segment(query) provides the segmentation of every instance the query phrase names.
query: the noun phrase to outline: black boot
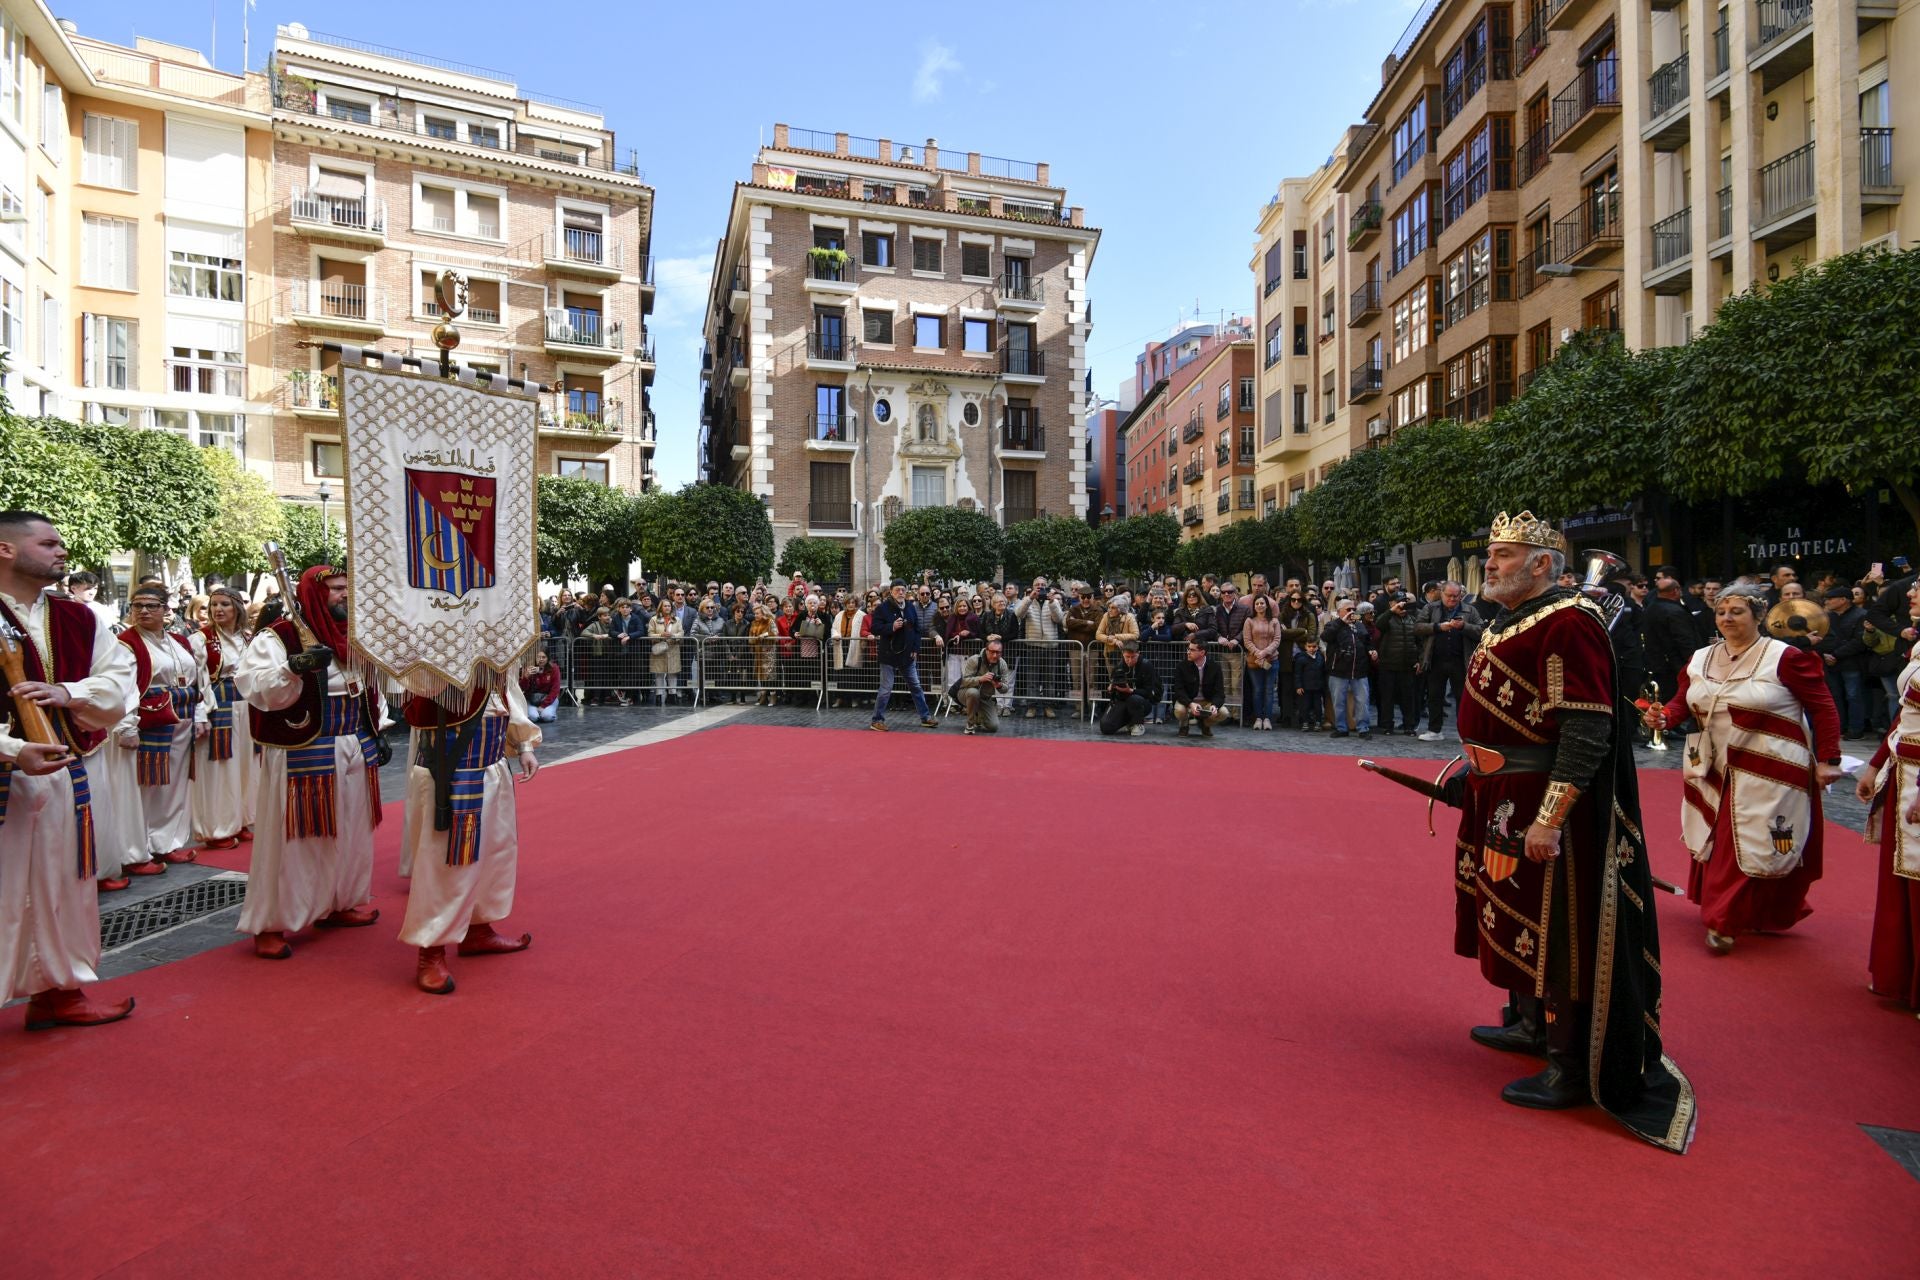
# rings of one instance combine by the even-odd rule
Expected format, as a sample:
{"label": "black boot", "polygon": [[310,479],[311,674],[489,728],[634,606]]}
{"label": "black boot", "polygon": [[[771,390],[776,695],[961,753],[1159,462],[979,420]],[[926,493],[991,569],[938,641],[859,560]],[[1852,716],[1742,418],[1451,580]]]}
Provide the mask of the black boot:
{"label": "black boot", "polygon": [[1543,1110],[1572,1109],[1591,1102],[1585,1054],[1576,1055],[1566,1050],[1550,1049],[1547,1054],[1548,1067],[1536,1075],[1511,1083],[1502,1090],[1501,1098],[1512,1105]]}
{"label": "black boot", "polygon": [[1509,1005],[1503,1010],[1501,1026],[1476,1026],[1470,1030],[1471,1038],[1478,1043],[1498,1050],[1546,1057],[1548,1049],[1547,1036],[1543,1020],[1542,1002],[1536,997],[1522,996],[1516,993],[1510,996]]}

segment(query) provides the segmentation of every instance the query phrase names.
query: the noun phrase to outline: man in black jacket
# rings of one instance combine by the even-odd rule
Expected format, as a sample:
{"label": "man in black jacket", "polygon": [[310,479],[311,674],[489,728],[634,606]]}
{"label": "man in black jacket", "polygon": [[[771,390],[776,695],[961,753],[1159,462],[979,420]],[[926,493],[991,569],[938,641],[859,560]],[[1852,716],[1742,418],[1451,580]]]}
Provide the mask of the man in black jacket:
{"label": "man in black jacket", "polygon": [[[1662,567],[1655,572],[1656,596],[1647,605],[1642,615],[1646,671],[1659,684],[1659,697],[1670,698],[1676,686],[1678,674],[1687,664],[1699,646],[1697,624],[1683,602],[1684,588],[1670,568]],[[1629,688],[1624,692],[1637,697],[1638,688]]]}
{"label": "man in black jacket", "polygon": [[1129,639],[1121,644],[1121,663],[1114,671],[1106,695],[1110,702],[1099,722],[1100,732],[1106,736],[1114,736],[1129,731],[1132,736],[1143,736],[1146,722],[1162,697],[1162,680],[1151,662],[1141,656],[1137,640]]}
{"label": "man in black jacket", "polygon": [[889,594],[873,612],[871,631],[876,640],[880,665],[878,692],[869,728],[876,731],[886,732],[885,712],[896,678],[904,677],[909,687],[923,727],[932,728],[936,725],[919,679],[917,659],[923,622],[916,604],[908,597],[904,580],[894,579]]}
{"label": "man in black jacket", "polygon": [[1196,639],[1187,643],[1186,657],[1175,678],[1174,713],[1180,737],[1189,736],[1190,721],[1199,721],[1202,737],[1211,738],[1213,726],[1225,720],[1227,713],[1221,704],[1224,700],[1224,682],[1220,663],[1208,659],[1206,646]]}
{"label": "man in black jacket", "polygon": [[1868,620],[1866,611],[1853,603],[1850,588],[1835,585],[1827,590],[1823,604],[1828,616],[1829,630],[1813,645],[1827,669],[1827,684],[1842,719],[1844,736],[1850,740],[1865,736],[1866,713],[1865,676],[1869,656],[1862,625]]}

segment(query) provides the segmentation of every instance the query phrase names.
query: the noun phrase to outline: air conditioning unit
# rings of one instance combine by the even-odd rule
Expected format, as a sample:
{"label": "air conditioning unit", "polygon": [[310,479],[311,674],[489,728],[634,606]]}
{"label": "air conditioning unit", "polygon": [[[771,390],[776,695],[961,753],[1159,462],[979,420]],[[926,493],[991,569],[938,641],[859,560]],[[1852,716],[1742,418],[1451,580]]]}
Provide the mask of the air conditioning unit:
{"label": "air conditioning unit", "polygon": [[1368,423],[1368,438],[1373,439],[1378,439],[1387,435],[1387,428],[1384,422],[1376,419]]}

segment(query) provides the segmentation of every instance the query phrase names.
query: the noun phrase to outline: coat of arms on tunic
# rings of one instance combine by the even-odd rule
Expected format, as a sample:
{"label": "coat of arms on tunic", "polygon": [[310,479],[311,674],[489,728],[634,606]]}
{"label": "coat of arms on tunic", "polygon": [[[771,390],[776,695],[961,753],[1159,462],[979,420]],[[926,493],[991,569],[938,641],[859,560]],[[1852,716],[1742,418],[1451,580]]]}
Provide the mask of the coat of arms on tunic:
{"label": "coat of arms on tunic", "polygon": [[1775,815],[1769,829],[1770,840],[1777,854],[1784,857],[1792,853],[1794,846],[1794,829],[1783,815]]}
{"label": "coat of arms on tunic", "polygon": [[1488,822],[1482,849],[1483,866],[1490,881],[1498,882],[1511,877],[1518,868],[1520,857],[1524,855],[1524,833],[1512,833],[1508,828],[1515,811],[1511,800],[1498,804]]}
{"label": "coat of arms on tunic", "polygon": [[407,495],[408,584],[414,588],[445,592],[458,598],[470,591],[491,587],[495,580],[495,478],[442,471],[405,470]]}

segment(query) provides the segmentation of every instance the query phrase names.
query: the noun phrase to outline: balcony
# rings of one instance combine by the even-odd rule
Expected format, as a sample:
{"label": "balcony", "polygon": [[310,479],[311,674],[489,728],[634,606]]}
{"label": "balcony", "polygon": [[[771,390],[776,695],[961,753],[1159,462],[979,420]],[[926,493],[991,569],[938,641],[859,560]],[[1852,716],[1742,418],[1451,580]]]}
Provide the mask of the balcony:
{"label": "balcony", "polygon": [[606,237],[600,231],[577,228],[564,228],[558,233],[547,231],[543,237],[543,262],[548,269],[591,278],[617,280],[623,273],[623,244]]}
{"label": "balcony", "polygon": [[1619,248],[1621,244],[1620,197],[1617,191],[1604,196],[1586,198],[1575,213],[1554,223],[1554,262],[1570,265],[1580,265]]}
{"label": "balcony", "polygon": [[379,336],[385,332],[386,312],[384,295],[377,289],[362,284],[325,280],[296,280],[282,297],[292,319],[298,324],[371,336]]}
{"label": "balcony", "polygon": [[1539,128],[1516,148],[1515,162],[1516,172],[1516,185],[1522,186],[1547,167],[1551,160],[1552,126],[1547,123]]}
{"label": "balcony", "polygon": [[1370,360],[1356,367],[1352,373],[1349,398],[1351,402],[1357,403],[1369,400],[1380,394],[1383,388],[1383,368],[1381,364]]}
{"label": "balcony", "polygon": [[1216,514],[1227,514],[1231,509],[1231,495],[1225,491],[1217,495]]}
{"label": "balcony", "polygon": [[1215,455],[1217,468],[1224,468],[1230,465],[1232,456],[1231,449],[1224,444],[1216,446]]}
{"label": "balcony", "polygon": [[302,188],[296,191],[290,201],[290,221],[297,230],[358,242],[384,245],[386,233],[386,208],[384,202],[371,202],[363,198],[350,198],[322,195]]}
{"label": "balcony", "polygon": [[810,530],[823,530],[849,532],[857,530],[858,504],[842,500],[810,500],[808,507],[808,523]]}
{"label": "balcony", "polygon": [[726,366],[726,375],[731,385],[736,388],[745,386],[749,378],[749,369],[744,342],[741,337],[735,336],[728,340]]}
{"label": "balcony", "polygon": [[1814,166],[1814,143],[1809,143],[1764,166],[1759,173],[1759,206],[1753,238],[1764,241],[1770,252],[1805,240],[1813,232],[1817,187]]}
{"label": "balcony", "polygon": [[651,300],[656,287],[655,274],[655,260],[652,255],[645,255],[641,261],[641,286],[643,297],[649,302],[645,310],[651,311]]}
{"label": "balcony", "polygon": [[1036,410],[1008,409],[1002,423],[1000,434],[1000,449],[1006,453],[1029,454],[1044,456],[1046,449],[1046,438]]}
{"label": "balcony", "polygon": [[653,336],[643,329],[641,340],[634,348],[633,353],[634,360],[641,368],[643,379],[647,384],[651,384],[657,371],[656,345]]}
{"label": "balcony", "polygon": [[1045,280],[1025,273],[1003,273],[996,279],[996,296],[1001,307],[1011,310],[1038,311],[1044,307],[1045,297]]}
{"label": "balcony", "polygon": [[730,283],[730,304],[733,310],[737,312],[744,310],[748,304],[750,294],[748,272],[744,266],[736,266],[733,270]]}
{"label": "balcony", "polygon": [[1181,438],[1183,443],[1191,443],[1200,439],[1204,431],[1204,428],[1197,414],[1190,419],[1183,425]]}
{"label": "balcony", "polygon": [[1811,20],[1814,0],[1756,0],[1752,22],[1753,41],[1748,54],[1748,70],[1761,73],[1762,92],[1770,92],[1811,67],[1814,55]]}
{"label": "balcony", "polygon": [[1350,300],[1350,312],[1349,327],[1356,327],[1379,314],[1381,309],[1381,283],[1376,280],[1368,280],[1352,293]]}
{"label": "balcony", "polygon": [[190,359],[169,359],[164,362],[171,390],[175,393],[245,399],[245,366]]}
{"label": "balcony", "polygon": [[805,288],[810,292],[844,296],[854,293],[857,287],[857,267],[855,259],[843,250],[816,248],[807,250],[807,266],[804,279]]}
{"label": "balcony", "polygon": [[287,374],[287,405],[296,415],[308,417],[332,417],[338,414],[340,406],[338,375],[317,373],[306,370],[293,370]]}
{"label": "balcony", "polygon": [[1559,153],[1572,151],[1617,119],[1620,109],[1618,57],[1606,57],[1582,66],[1573,82],[1552,101],[1552,152]]}
{"label": "balcony", "polygon": [[1547,24],[1551,30],[1569,30],[1576,26],[1579,18],[1587,6],[1584,0],[1549,0],[1547,15]]}
{"label": "balcony", "polygon": [[625,414],[620,400],[606,399],[596,391],[556,391],[545,398],[539,409],[539,429],[542,434],[613,439],[623,435]]}
{"label": "balcony", "polygon": [[852,339],[838,334],[813,331],[807,337],[806,359],[808,368],[850,371],[855,359],[856,344]]}
{"label": "balcony", "polygon": [[1519,258],[1516,271],[1516,299],[1526,297],[1550,278],[1541,274],[1539,269],[1543,264],[1554,261],[1552,257],[1552,241],[1550,235]]}
{"label": "balcony", "polygon": [[1730,40],[1729,29],[1722,10],[1722,20],[1713,32],[1713,51],[1714,57],[1708,93],[1715,96],[1724,89],[1724,85],[1716,83],[1730,72]]}
{"label": "balcony", "polygon": [[1185,526],[1197,526],[1203,522],[1203,514],[1200,506],[1196,504],[1187,506],[1181,510],[1181,523]]}
{"label": "balcony", "polygon": [[1525,24],[1514,38],[1512,60],[1515,76],[1521,74],[1545,50],[1549,38],[1546,11],[1541,9]]}
{"label": "balcony", "polygon": [[1643,138],[1660,151],[1676,151],[1688,142],[1690,131],[1690,54],[1682,53],[1679,57],[1658,69],[1649,79],[1649,123],[1643,131]]}
{"label": "balcony", "polygon": [[1383,208],[1378,200],[1367,200],[1360,204],[1351,217],[1347,245],[1349,250],[1358,249],[1379,232],[1383,218]]}
{"label": "balcony", "polygon": [[848,414],[835,412],[823,413],[817,411],[808,415],[808,434],[806,443],[809,448],[828,448],[851,447],[855,442]]}
{"label": "balcony", "polygon": [[575,309],[556,309],[547,311],[544,328],[545,346],[549,353],[557,355],[590,354],[618,360],[622,355],[623,326],[618,320],[607,324],[600,313]]}
{"label": "balcony", "polygon": [[1715,241],[1727,240],[1731,237],[1733,220],[1732,211],[1732,186],[1726,186],[1719,189],[1716,202],[1717,217]]}
{"label": "balcony", "polygon": [[1204,464],[1199,459],[1183,465],[1181,472],[1181,476],[1183,484],[1197,484],[1203,480],[1205,472]]}
{"label": "balcony", "polygon": [[1650,228],[1651,250],[1651,270],[1642,282],[1659,294],[1677,294],[1686,292],[1691,286],[1690,262],[1692,249],[1691,209],[1687,208],[1654,223]]}
{"label": "balcony", "polygon": [[1009,378],[1040,380],[1045,376],[1045,353],[1036,349],[1007,347],[1002,350],[1002,371]]}
{"label": "balcony", "polygon": [[1895,205],[1902,197],[1902,188],[1894,183],[1893,129],[1886,127],[1862,127],[1861,132],[1861,189],[1863,206]]}

